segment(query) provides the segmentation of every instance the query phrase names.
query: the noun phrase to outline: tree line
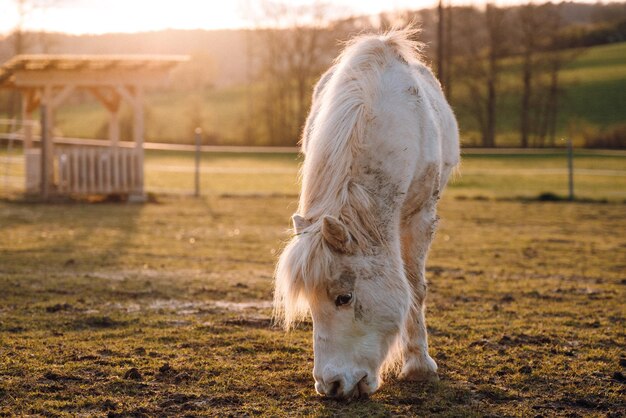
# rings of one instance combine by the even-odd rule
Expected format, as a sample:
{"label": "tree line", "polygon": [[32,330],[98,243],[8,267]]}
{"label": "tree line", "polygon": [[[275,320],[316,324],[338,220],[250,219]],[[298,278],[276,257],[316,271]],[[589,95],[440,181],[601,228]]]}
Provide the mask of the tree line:
{"label": "tree line", "polygon": [[[436,8],[342,18],[344,12],[325,2],[296,3],[279,0],[256,0],[241,3],[247,6],[245,13],[252,25],[252,29],[233,32],[230,46],[244,39],[245,48],[233,49],[236,70],[241,68],[240,61],[245,54],[245,93],[241,99],[246,105],[233,107],[232,112],[240,122],[226,140],[219,127],[205,134],[210,143],[222,143],[236,137],[236,142],[261,145],[296,145],[310,105],[313,85],[339,52],[343,42],[358,34],[412,24],[422,28],[417,40],[424,43],[425,60],[430,64],[440,80],[446,96],[459,116],[466,145],[491,147],[500,145],[529,147],[555,145],[560,110],[567,97],[561,73],[587,46],[626,40],[626,3],[598,4],[552,3],[499,7],[489,3],[485,7],[451,6],[442,0]],[[189,132],[207,121],[207,97],[219,89],[213,82],[224,63],[202,48],[202,42],[187,42],[193,45],[192,60],[173,73],[173,89],[178,90],[185,99],[183,116]],[[3,49],[9,41],[13,53],[58,52],[51,34],[24,32],[24,22],[36,7],[44,7],[63,0],[15,0],[20,18],[13,34],[5,39]],[[19,114],[19,95],[2,92],[0,96],[0,114],[11,117]],[[515,138],[511,138],[510,127],[503,139],[502,122],[515,123]],[[619,142],[622,135],[614,131],[609,142]],[[175,53],[190,53],[176,49]]]}
{"label": "tree line", "polygon": [[[249,67],[257,69],[250,74],[248,93],[248,132],[252,136],[267,138],[268,145],[294,145],[306,118],[312,86],[321,73],[328,67],[343,41],[358,33],[381,30],[414,23],[423,29],[417,39],[427,43],[426,56],[441,82],[446,95],[456,111],[464,113],[472,122],[479,134],[474,145],[489,147],[498,146],[498,124],[502,102],[513,97],[518,101],[516,106],[518,133],[517,146],[555,146],[560,105],[564,97],[561,71],[580,54],[585,43],[572,41],[572,32],[584,30],[567,20],[567,4],[533,3],[510,7],[500,7],[489,3],[483,8],[468,6],[447,6],[443,4],[434,9],[383,14],[374,19],[362,17],[336,20],[329,23],[322,18],[329,14],[329,5],[320,3],[304,6],[291,6],[286,2],[264,1],[260,10],[260,21],[268,25],[250,33]],[[626,6],[612,7],[612,16],[603,16],[600,24],[584,26],[590,39],[601,28],[605,36],[608,27],[614,27],[614,37],[606,36],[608,42],[620,40],[621,21],[626,21]]]}
{"label": "tree line", "polygon": [[[467,111],[475,119],[480,131],[480,145],[487,147],[496,146],[496,134],[499,104],[502,97],[502,80],[505,67],[516,65],[522,68],[515,72],[519,80],[519,143],[520,147],[554,145],[559,104],[563,91],[559,77],[561,70],[581,52],[554,48],[558,43],[563,25],[558,5],[547,3],[541,5],[530,3],[516,8],[502,8],[488,3],[483,11],[472,7],[462,7],[452,8],[442,16],[443,26],[448,26],[449,35],[437,41],[447,53],[443,55],[443,62],[437,61],[437,67],[443,67],[443,73],[440,77],[450,100]],[[453,86],[457,86],[469,93],[462,96],[453,96]],[[455,23],[449,22],[454,15]]]}

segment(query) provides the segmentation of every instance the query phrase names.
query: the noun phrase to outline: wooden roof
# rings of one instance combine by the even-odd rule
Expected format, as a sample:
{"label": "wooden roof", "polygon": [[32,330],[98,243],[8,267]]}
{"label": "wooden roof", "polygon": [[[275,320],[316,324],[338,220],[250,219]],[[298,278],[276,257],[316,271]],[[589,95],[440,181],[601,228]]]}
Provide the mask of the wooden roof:
{"label": "wooden roof", "polygon": [[71,77],[71,74],[85,73],[96,74],[104,76],[108,73],[115,73],[154,72],[166,73],[176,65],[189,59],[189,56],[175,55],[54,55],[41,54],[37,55],[17,55],[0,66],[0,86],[7,87],[14,87],[16,83],[15,73],[63,73]]}

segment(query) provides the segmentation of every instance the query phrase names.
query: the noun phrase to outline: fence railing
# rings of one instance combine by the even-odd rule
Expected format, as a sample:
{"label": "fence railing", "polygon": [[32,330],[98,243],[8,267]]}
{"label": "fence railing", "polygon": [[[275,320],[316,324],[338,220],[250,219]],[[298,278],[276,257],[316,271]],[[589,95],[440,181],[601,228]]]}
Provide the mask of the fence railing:
{"label": "fence railing", "polygon": [[[57,191],[62,194],[88,194],[131,193],[141,190],[142,167],[133,142],[125,142],[111,148],[109,141],[97,140],[85,140],[74,138],[54,138],[55,149],[52,158],[53,177],[56,181]],[[23,148],[23,129],[29,122],[24,123],[14,120],[0,119],[0,183],[2,187],[0,194],[26,193],[36,193],[40,190],[41,168],[41,148]],[[34,136],[34,142],[41,142],[41,136]]]}
{"label": "fence railing", "polygon": [[112,149],[103,147],[83,146],[62,146],[55,149],[55,176],[58,180],[59,192],[63,194],[105,194],[115,192],[129,193],[139,190],[141,186],[139,172],[142,168],[134,148],[124,148]]}
{"label": "fence railing", "polygon": [[21,144],[22,138],[21,132],[25,124],[18,120],[14,119],[0,119],[0,140],[3,140],[0,144],[0,164],[1,162],[0,172],[2,189],[5,193],[12,192],[20,192],[24,190],[25,184],[24,176],[22,172],[24,161]]}
{"label": "fence railing", "polygon": [[[201,146],[181,144],[144,143],[144,150],[152,151],[146,156],[145,166],[141,167],[133,155],[134,143],[121,141],[115,156],[107,140],[72,138],[55,138],[54,170],[60,193],[109,193],[113,190],[132,192],[137,185],[137,171],[144,169],[146,177],[145,190],[149,192],[188,195],[205,193],[246,194],[297,194],[297,147],[284,147]],[[461,168],[461,184],[457,187],[460,195],[471,189],[470,183],[480,184],[481,190],[468,193],[491,193],[483,185],[485,179],[506,179],[511,186],[507,195],[527,195],[547,191],[563,194],[567,192],[568,170],[565,148],[543,149],[489,149],[471,148],[461,150],[466,159]],[[28,166],[36,166],[37,148],[29,149],[25,156],[21,146],[20,128],[14,124],[11,132],[0,133],[0,195],[23,192],[37,186],[25,184]],[[603,183],[623,184],[626,171],[614,163],[607,166],[600,164],[575,166],[575,178],[583,181],[576,185],[576,194],[598,196],[591,188],[601,176]],[[560,163],[542,164],[543,159],[529,159],[529,163],[512,167],[498,163],[485,165],[472,163],[472,157],[492,156],[496,158],[501,155],[555,156]],[[613,151],[579,149],[574,152],[575,157],[592,156],[626,157],[626,150]],[[609,192],[613,198],[621,199],[626,193],[618,186]],[[546,187],[538,185],[539,180],[547,179]],[[265,156],[269,154],[290,154],[283,156]],[[532,179],[530,186],[527,179]]]}

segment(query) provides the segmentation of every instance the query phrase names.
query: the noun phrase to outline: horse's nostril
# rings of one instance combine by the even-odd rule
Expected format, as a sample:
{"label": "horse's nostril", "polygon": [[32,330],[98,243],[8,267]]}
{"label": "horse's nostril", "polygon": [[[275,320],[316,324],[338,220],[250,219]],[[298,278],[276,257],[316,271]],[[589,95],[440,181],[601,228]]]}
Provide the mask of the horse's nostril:
{"label": "horse's nostril", "polygon": [[341,386],[340,381],[334,381],[329,385],[329,389],[327,393],[327,396],[332,397],[336,397],[338,394],[340,387]]}
{"label": "horse's nostril", "polygon": [[357,392],[357,397],[360,398],[367,398],[369,395],[367,378],[367,374],[362,378],[361,378],[357,384],[356,388]]}

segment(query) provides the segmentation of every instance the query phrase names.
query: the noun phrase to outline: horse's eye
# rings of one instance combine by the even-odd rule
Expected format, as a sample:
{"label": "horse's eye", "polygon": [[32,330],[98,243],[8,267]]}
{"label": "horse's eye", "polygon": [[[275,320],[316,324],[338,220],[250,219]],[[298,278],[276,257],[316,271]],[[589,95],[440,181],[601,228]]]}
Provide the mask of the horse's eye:
{"label": "horse's eye", "polygon": [[348,294],[344,294],[340,295],[337,297],[335,302],[336,306],[341,306],[346,305],[350,303],[352,299],[352,293],[346,293]]}

